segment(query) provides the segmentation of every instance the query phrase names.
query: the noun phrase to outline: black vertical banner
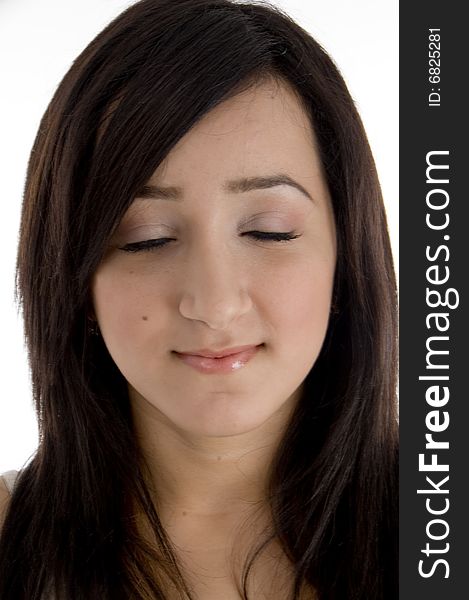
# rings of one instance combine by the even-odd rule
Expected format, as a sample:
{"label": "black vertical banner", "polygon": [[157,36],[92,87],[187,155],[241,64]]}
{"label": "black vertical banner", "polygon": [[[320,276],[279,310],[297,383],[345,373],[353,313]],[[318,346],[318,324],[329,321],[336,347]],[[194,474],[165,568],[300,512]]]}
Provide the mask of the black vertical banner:
{"label": "black vertical banner", "polygon": [[469,597],[469,388],[468,312],[467,308],[469,269],[469,192],[466,180],[469,174],[469,30],[465,3],[452,1],[438,2],[432,0],[422,3],[401,2],[400,7],[400,388],[400,420],[401,442],[400,473],[400,599],[457,600]]}

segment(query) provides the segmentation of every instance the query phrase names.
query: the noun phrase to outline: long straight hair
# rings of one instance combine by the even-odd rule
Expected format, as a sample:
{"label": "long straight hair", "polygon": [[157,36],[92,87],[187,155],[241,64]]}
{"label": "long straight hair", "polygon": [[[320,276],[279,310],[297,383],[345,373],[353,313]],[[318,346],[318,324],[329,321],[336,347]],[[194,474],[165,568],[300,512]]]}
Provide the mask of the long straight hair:
{"label": "long straight hair", "polygon": [[[131,6],[106,27],[78,57],[62,81],[42,119],[29,162],[24,196],[17,266],[17,295],[23,314],[39,429],[39,450],[20,473],[0,538],[0,597],[4,600],[39,600],[42,594],[53,593],[57,599],[165,599],[169,589],[181,598],[193,598],[150,496],[144,462],[134,434],[125,379],[113,362],[101,338],[89,335],[90,281],[104,254],[109,239],[136,194],[175,145],[212,107],[267,76],[287,82],[297,92],[315,130],[332,200],[337,232],[337,256],[333,308],[321,353],[304,382],[304,390],[270,469],[269,501],[274,533],[291,562],[296,577],[291,599],[299,599],[302,589],[314,588],[321,600],[397,599],[397,520],[396,287],[386,221],[378,179],[364,129],[342,77],[326,53],[310,35],[278,9],[263,3],[240,3],[227,0],[143,0]],[[248,598],[249,577],[261,546],[248,559],[239,584],[242,597]],[[138,526],[137,512],[149,526],[152,539],[144,539]]]}

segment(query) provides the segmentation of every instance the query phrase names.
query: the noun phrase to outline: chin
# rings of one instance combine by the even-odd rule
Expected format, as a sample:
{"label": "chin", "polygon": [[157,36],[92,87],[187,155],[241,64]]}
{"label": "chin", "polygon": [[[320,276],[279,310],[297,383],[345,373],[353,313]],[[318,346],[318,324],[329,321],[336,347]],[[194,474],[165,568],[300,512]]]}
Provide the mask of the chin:
{"label": "chin", "polygon": [[[233,410],[234,406],[226,407],[226,405],[210,410],[204,415],[199,411],[196,417],[188,421],[184,418],[183,428],[187,434],[208,437],[227,437],[245,434],[252,432],[266,426],[278,416],[281,410],[272,410],[270,406],[268,410],[260,411],[261,410],[252,411],[252,406],[244,409]],[[279,424],[285,424],[285,415],[280,420]]]}

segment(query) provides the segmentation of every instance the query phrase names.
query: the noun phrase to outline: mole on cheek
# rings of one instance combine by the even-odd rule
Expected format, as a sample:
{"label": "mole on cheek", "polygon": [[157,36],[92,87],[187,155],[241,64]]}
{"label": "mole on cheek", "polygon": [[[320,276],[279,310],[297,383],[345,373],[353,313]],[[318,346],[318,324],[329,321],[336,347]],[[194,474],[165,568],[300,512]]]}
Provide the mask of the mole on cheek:
{"label": "mole on cheek", "polygon": [[142,316],[142,320],[147,321],[148,319],[148,317],[146,316]]}

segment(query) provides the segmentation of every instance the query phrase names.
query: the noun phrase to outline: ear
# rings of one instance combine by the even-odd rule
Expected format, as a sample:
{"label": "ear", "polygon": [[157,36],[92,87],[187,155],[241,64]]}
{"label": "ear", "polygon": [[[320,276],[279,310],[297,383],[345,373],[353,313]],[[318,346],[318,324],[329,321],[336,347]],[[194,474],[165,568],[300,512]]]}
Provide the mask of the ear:
{"label": "ear", "polygon": [[330,312],[331,314],[335,314],[336,315],[340,313],[337,296],[336,292],[334,292],[331,303]]}
{"label": "ear", "polygon": [[85,313],[88,321],[91,322],[97,322],[97,318],[95,312],[93,303],[91,295],[91,290],[88,294],[88,296],[85,308]]}

